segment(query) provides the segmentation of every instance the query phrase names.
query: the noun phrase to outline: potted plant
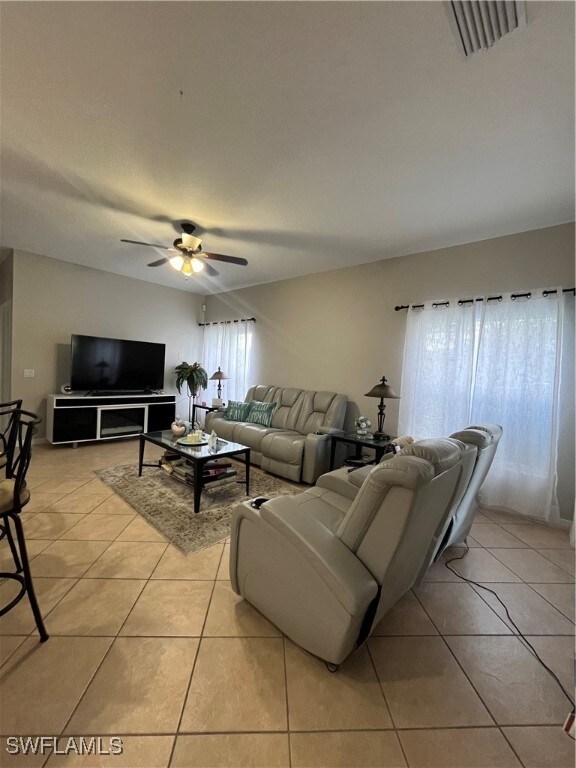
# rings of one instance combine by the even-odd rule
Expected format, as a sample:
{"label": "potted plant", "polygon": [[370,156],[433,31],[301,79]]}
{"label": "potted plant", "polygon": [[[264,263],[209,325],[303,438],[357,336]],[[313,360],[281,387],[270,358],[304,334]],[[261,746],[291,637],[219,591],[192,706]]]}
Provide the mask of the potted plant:
{"label": "potted plant", "polygon": [[189,421],[192,421],[192,401],[199,393],[200,389],[206,389],[208,385],[208,377],[206,369],[198,362],[191,363],[183,362],[174,368],[177,375],[176,382],[176,388],[180,394],[182,386],[186,383],[188,392],[189,402]]}

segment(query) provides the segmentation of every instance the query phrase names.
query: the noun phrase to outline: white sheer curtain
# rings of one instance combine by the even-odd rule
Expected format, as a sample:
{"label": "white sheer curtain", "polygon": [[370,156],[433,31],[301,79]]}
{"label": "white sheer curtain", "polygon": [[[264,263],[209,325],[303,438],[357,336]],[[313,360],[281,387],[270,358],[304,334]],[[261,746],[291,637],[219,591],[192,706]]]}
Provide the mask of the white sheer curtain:
{"label": "white sheer curtain", "polygon": [[[204,329],[202,359],[209,377],[220,368],[229,378],[222,382],[222,399],[226,402],[233,400],[243,401],[250,383],[250,365],[254,322],[246,321],[231,321],[222,323],[205,325]],[[209,401],[217,396],[217,381],[209,381]]]}
{"label": "white sheer curtain", "polygon": [[559,289],[545,298],[540,291],[532,291],[532,298],[512,300],[511,295],[504,295],[501,301],[483,301],[459,305],[453,301],[445,308],[426,305],[423,310],[410,310],[408,315],[399,428],[400,433],[422,437],[447,435],[470,424],[488,422],[503,425],[503,435],[492,467],[481,491],[481,503],[486,506],[512,510],[534,518],[549,521],[558,516],[556,463],[563,307],[563,291]]}
{"label": "white sheer curtain", "polygon": [[513,299],[504,295],[502,302],[488,302],[480,332],[478,363],[472,403],[471,421],[475,423],[494,422],[502,424],[504,432],[493,464],[479,496],[482,505],[513,510],[532,517],[547,520],[558,516],[558,504],[556,496],[556,457],[561,325],[560,306],[562,293],[544,297],[539,292],[528,299]]}
{"label": "white sheer curtain", "polygon": [[399,433],[413,435],[421,438],[448,435],[469,422],[471,396],[476,350],[476,338],[475,331],[478,316],[482,310],[482,304],[476,302],[459,307],[456,300],[450,300],[449,306],[436,306],[427,302],[422,309],[409,310],[406,334],[402,380],[402,396],[399,414]]}

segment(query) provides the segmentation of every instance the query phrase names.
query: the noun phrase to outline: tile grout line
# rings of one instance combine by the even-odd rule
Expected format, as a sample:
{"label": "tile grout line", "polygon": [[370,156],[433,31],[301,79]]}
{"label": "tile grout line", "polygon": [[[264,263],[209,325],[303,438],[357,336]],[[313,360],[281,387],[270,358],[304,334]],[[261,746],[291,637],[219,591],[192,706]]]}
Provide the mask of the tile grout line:
{"label": "tile grout line", "polygon": [[[444,637],[461,636],[502,636],[507,637],[515,633],[494,633],[490,635],[487,635],[483,633],[457,633],[453,634],[443,633],[434,621],[432,617],[428,612],[417,593],[412,589],[416,598],[418,601],[440,636]],[[421,582],[421,584],[443,584],[448,583],[465,585],[471,588],[476,595],[483,597],[471,587],[473,586],[462,580],[458,580],[453,582]],[[508,626],[497,613],[491,605],[489,605],[484,599],[484,602],[501,622],[505,628],[510,629]],[[516,582],[490,582],[494,584],[501,583],[518,583]],[[447,567],[444,562],[444,567]]]}
{"label": "tile grout line", "polygon": [[[533,585],[536,584],[551,584],[544,582],[532,582],[525,584],[534,591],[538,596],[544,600],[569,621],[573,624],[575,624],[575,621],[564,613],[564,611],[560,609],[551,602],[547,597],[536,590]],[[562,583],[552,583],[552,585],[558,585],[562,586]],[[572,586],[570,583],[566,586]]]}
{"label": "tile grout line", "polygon": [[190,675],[184,696],[183,697],[178,721],[176,724],[174,741],[172,747],[167,764],[167,768],[170,768],[173,760],[182,721],[194,675],[204,637],[204,632],[214,593],[218,579],[218,575],[226,547],[224,542],[222,550],[215,572],[215,576],[212,583],[212,587],[202,626]]}
{"label": "tile grout line", "polygon": [[[60,735],[64,735],[70,722],[72,720],[86,693],[108,656],[119,634],[115,635],[109,635],[103,636],[111,639],[110,644],[89,680],[83,690],[78,700],[60,733]],[[93,637],[92,635],[87,637]]]}
{"label": "tile grout line", "polygon": [[[183,700],[179,723],[175,734],[168,733],[152,734],[144,733],[134,734],[128,734],[131,736],[152,736],[156,735],[161,736],[173,736],[172,748],[170,753],[169,764],[173,761],[178,736],[183,734],[201,736],[205,734],[212,733],[218,734],[225,733],[251,733],[260,734],[264,731],[234,731],[230,732],[222,731],[206,731],[190,732],[184,731],[180,732],[180,727],[182,720],[184,711],[189,694],[200,650],[200,646],[203,640],[208,638],[204,635],[205,631],[207,619],[216,587],[219,582],[218,578],[218,574],[226,552],[226,548],[224,546],[221,553],[218,567],[216,570],[216,577],[213,579],[193,579],[192,581],[196,581],[205,582],[212,581],[212,588],[207,608],[205,613],[204,620],[192,669],[185,694]],[[93,681],[95,676],[102,665],[115,641],[120,635],[120,631],[125,625],[135,606],[141,597],[144,590],[148,584],[152,580],[152,576],[164,554],[171,545],[167,544],[163,552],[148,578],[142,581],[145,582],[123,622],[116,635],[112,637],[112,642],[97,669],[80,697],[78,704],[77,704],[71,717],[73,717],[74,713],[86,694],[86,691]],[[375,669],[377,679],[387,708],[389,712],[391,721],[394,726],[390,729],[350,729],[342,728],[331,731],[320,731],[321,732],[332,732],[336,733],[347,732],[382,731],[387,732],[392,730],[395,732],[405,759],[406,757],[401,740],[399,739],[398,732],[405,730],[429,730],[425,728],[402,728],[398,729],[394,724],[393,718],[387,703],[386,698],[377,674]],[[288,687],[286,661],[286,639],[283,635],[283,648],[284,670],[286,693],[287,731],[288,739],[289,759],[291,765],[290,723],[289,714]],[[497,727],[504,737],[507,744],[509,744],[513,752],[517,757],[516,752],[503,733],[502,728],[505,726],[501,726],[497,724],[481,726],[438,726],[434,728],[430,728],[430,730],[453,730],[464,731],[469,728],[484,728],[484,729]],[[87,572],[100,558],[108,548],[96,558],[93,564],[88,567],[80,577],[71,577],[75,580],[75,584],[62,596],[48,613],[47,616],[51,614],[69,592],[81,579],[94,577],[86,577]],[[515,728],[530,728],[536,726],[551,728],[556,728],[556,725],[528,724],[514,725]],[[532,586],[526,582],[517,574],[515,574],[519,580],[518,582],[494,582],[494,586],[500,583],[522,583],[532,588]],[[471,686],[478,696],[486,708],[492,718],[492,714],[470,680],[469,681]],[[544,596],[537,593],[535,589],[531,590],[540,596],[556,610],[558,611],[560,615],[564,615],[561,611],[551,604]],[[126,525],[116,536],[114,540],[110,541],[110,545],[115,542],[125,529],[131,522],[130,520]],[[429,618],[433,626],[437,626],[417,597],[418,602],[421,604],[424,611]],[[506,532],[506,528],[487,517],[488,522],[500,527]],[[502,621],[504,621],[488,603],[484,600],[493,613]],[[52,540],[49,546],[55,541],[60,540],[65,535],[66,530],[56,539]],[[81,520],[85,518],[87,514],[92,514],[97,508],[87,513],[77,513],[82,515]],[[447,646],[445,638],[450,636],[444,635],[439,630],[439,635]],[[103,636],[85,635],[81,635],[78,637],[111,637],[110,635]],[[467,679],[469,678],[456,657],[456,661]],[[166,579],[172,582],[175,581],[190,581],[189,579]],[[65,540],[78,542],[91,540],[75,539],[63,539]],[[303,733],[318,733],[319,731],[294,731],[294,733],[302,732]],[[257,637],[265,637],[267,636],[252,635],[248,636],[241,636],[246,638]],[[548,561],[562,570],[566,570],[552,561]],[[530,549],[535,550],[529,544],[521,549]],[[141,635],[126,635],[126,637],[144,637]],[[115,579],[118,581],[126,581],[135,579]],[[238,637],[236,636],[231,636],[219,635],[216,637]],[[372,664],[375,670],[374,662],[371,655],[369,653]],[[73,523],[72,529],[79,524],[79,519],[78,523]],[[483,599],[480,593],[473,590],[477,595]],[[473,635],[471,636],[487,637],[487,635]],[[567,583],[565,582],[542,582],[545,583]],[[78,488],[70,494],[71,495],[78,492]],[[101,578],[103,579],[108,577],[95,577],[94,580]],[[284,731],[275,731],[277,733],[287,733]],[[144,543],[146,542],[136,541],[132,543]],[[50,755],[46,758],[46,762],[50,759]],[[60,578],[58,577],[43,577],[46,578]],[[194,636],[186,635],[185,637],[196,637]],[[268,731],[265,733],[273,733],[274,731]],[[501,563],[506,567],[509,568],[505,563]],[[510,572],[515,573],[511,567]],[[486,547],[481,546],[481,548],[486,550]],[[158,637],[167,638],[162,635]],[[448,647],[454,657],[449,645]],[[59,577],[63,579],[68,577]],[[459,580],[453,583],[459,583]],[[512,549],[519,549],[517,548],[509,548]],[[498,560],[500,559],[493,555]],[[436,637],[437,635],[430,636]],[[70,721],[69,718],[67,725]],[[39,510],[37,514],[42,510]]]}
{"label": "tile grout line", "polygon": [[[576,577],[568,569],[562,565],[560,565],[552,560],[543,553],[549,550],[557,551],[557,550],[574,553],[574,548],[564,549],[556,547],[550,547],[546,548],[531,548],[543,557],[549,562],[556,566],[567,573],[573,580]],[[542,583],[551,583],[549,582],[539,582]]]}
{"label": "tile grout line", "polygon": [[[450,646],[447,642],[444,635],[440,632],[442,639],[464,674],[467,679],[469,680],[470,684],[489,714],[493,719],[497,727],[501,727],[489,707],[480,694],[471,680],[460,662],[452,650]],[[563,725],[560,723],[555,726],[554,724],[541,724],[521,724],[527,727],[538,727],[544,725],[550,725],[553,727],[557,727]],[[506,637],[512,637],[519,641],[522,645],[524,647],[528,650],[527,646],[523,643],[520,637],[514,632],[510,635],[506,635]],[[519,583],[517,582],[492,582],[489,584],[508,583]],[[468,635],[446,635],[446,637],[451,637],[466,636]],[[521,584],[526,584],[522,578],[517,574],[516,574],[521,580]],[[491,635],[478,635],[478,637],[491,637]],[[509,727],[522,727],[521,725],[515,724]],[[423,610],[428,614],[423,604],[421,603]],[[492,608],[485,600],[484,601],[488,606],[488,607]],[[435,626],[431,616],[430,619]],[[478,596],[482,597],[478,592]],[[554,635],[552,636],[556,637],[559,635]],[[418,596],[416,595],[416,596],[418,600]],[[531,547],[528,548],[532,549]]]}
{"label": "tile grout line", "polygon": [[[512,567],[508,565],[492,551],[495,549],[504,549],[500,547],[496,547],[492,548],[485,548],[491,555],[520,579],[522,583],[528,584]],[[521,550],[510,548],[510,551],[531,551],[540,556],[540,553],[531,547],[527,547],[526,549]],[[565,581],[559,582],[558,581],[538,582],[533,583],[548,583],[546,584],[573,583],[569,580]],[[543,558],[548,562],[561,570],[565,570],[546,558]],[[571,576],[567,571],[563,571],[571,578]],[[514,582],[505,582],[509,584]],[[505,583],[503,582],[495,582],[498,583]]]}
{"label": "tile grout line", "polygon": [[[530,588],[539,596],[551,605],[554,609],[558,611],[560,615],[564,616],[570,621],[574,624],[574,622],[571,618],[567,616],[555,606],[543,595],[542,595],[533,588],[531,583],[525,582],[519,574],[515,574],[521,579],[521,583],[524,584]],[[478,591],[473,587],[474,590],[478,595],[493,611],[497,615],[500,620],[504,622],[507,627],[508,623],[506,618],[502,618],[495,610],[490,604],[487,600],[484,595],[485,590]],[[536,548],[529,544],[522,542],[526,545],[521,549],[526,549],[531,550],[537,552],[537,554],[541,554]],[[535,583],[549,584],[553,584],[564,583],[562,582],[532,582]],[[514,636],[518,636],[516,632],[513,627],[508,627],[511,629]],[[504,583],[518,583],[516,582],[492,582],[493,584]],[[511,533],[504,528],[504,527],[499,524],[495,523],[505,531],[508,533]],[[549,636],[561,636],[554,633]],[[548,561],[554,565],[558,565],[552,561]],[[492,555],[497,559],[500,560],[496,555]],[[508,567],[505,562],[503,565],[508,568]],[[511,568],[510,569],[514,574],[515,572]],[[562,568],[560,565],[556,567]],[[491,551],[490,554],[494,554]],[[541,635],[543,636],[547,636],[549,635]],[[503,546],[499,548],[504,548]],[[488,581],[484,583],[489,583]],[[507,609],[510,611],[510,608]],[[482,547],[486,549],[486,547]]]}
{"label": "tile grout line", "polygon": [[[573,624],[575,623],[572,619],[551,603],[545,596],[540,594],[537,590],[533,589],[532,584],[522,581],[521,584],[529,588],[539,597],[547,603],[561,616],[565,618]],[[500,616],[490,604],[484,595],[485,590],[478,591],[474,588],[475,585],[472,587],[476,593],[496,614],[500,619],[503,622],[508,626],[508,618]],[[531,634],[535,636],[550,637],[560,637],[571,636],[555,633],[529,633],[523,630],[519,630],[524,634]],[[511,582],[484,582],[484,584],[490,584],[492,589],[492,585],[497,585],[501,583],[515,584]],[[510,626],[513,635],[518,636],[518,632],[514,628]],[[507,605],[508,611],[512,614],[512,609]],[[517,623],[517,620],[512,616],[513,620]]]}
{"label": "tile grout line", "polygon": [[[407,758],[401,738],[400,738],[391,707],[389,706],[383,686],[378,674],[378,671],[369,646],[370,636],[366,640],[365,644],[369,659],[376,677],[383,701],[389,716],[393,727],[385,730],[389,730],[393,732],[400,747],[406,766],[409,766],[409,762]],[[378,729],[379,730],[384,730],[384,729]]]}
{"label": "tile grout line", "polygon": [[502,736],[505,741],[509,746],[513,753],[516,757],[523,768],[527,768],[525,764],[511,742],[507,737],[504,732],[503,727],[499,725],[498,728]]}
{"label": "tile grout line", "polygon": [[[466,672],[442,633],[438,630],[442,641],[455,661],[457,665],[484,707],[486,711],[497,727],[499,725],[496,719],[487,704],[479,693],[472,681]],[[425,612],[436,627],[436,625],[424,606],[416,595],[417,598]],[[479,635],[479,637],[486,637],[486,635]]]}
{"label": "tile grout line", "polygon": [[[112,636],[112,641],[107,650],[84,689],[79,698],[64,726],[60,733],[64,734],[67,727],[71,721],[79,707],[86,693],[108,656],[120,632],[149,580],[149,578],[144,580],[145,582],[130,610],[121,625],[116,635]],[[113,544],[115,540],[109,543],[110,544],[92,564],[86,570],[83,575],[83,578],[87,572]],[[168,545],[164,549],[157,562],[161,559]],[[150,576],[152,574],[156,566],[151,569]]]}
{"label": "tile grout line", "polygon": [[286,636],[282,632],[283,662],[284,672],[285,694],[287,732],[288,752],[288,764],[289,768],[292,768],[292,750],[291,739],[290,718],[290,714],[288,690],[288,680],[286,654]]}
{"label": "tile grout line", "polygon": [[[500,725],[492,723],[483,725],[439,726],[400,726],[396,728],[371,728],[365,727],[337,729],[333,728],[318,730],[307,730],[300,728],[290,731],[294,734],[327,734],[350,733],[354,734],[371,733],[401,733],[413,731],[470,731],[479,730],[488,731],[507,728],[522,729],[540,728],[554,730],[558,728],[558,724],[540,724],[536,723],[522,724],[504,724]],[[171,731],[123,732],[122,736],[133,738],[134,737],[191,736],[253,734],[252,735],[270,734],[287,735],[285,730],[272,729],[264,731],[251,729],[237,730],[220,730],[191,731],[182,730],[175,733]],[[103,737],[118,736],[118,731],[102,731],[98,734]],[[25,734],[31,737],[38,737],[47,734],[43,731],[35,733]],[[69,731],[61,735],[69,736],[83,734]]]}

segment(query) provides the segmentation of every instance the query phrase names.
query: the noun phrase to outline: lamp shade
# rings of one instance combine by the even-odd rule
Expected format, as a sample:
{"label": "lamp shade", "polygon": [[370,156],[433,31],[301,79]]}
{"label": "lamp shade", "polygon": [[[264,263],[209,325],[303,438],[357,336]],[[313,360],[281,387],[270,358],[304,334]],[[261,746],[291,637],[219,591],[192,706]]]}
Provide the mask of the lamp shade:
{"label": "lamp shade", "polygon": [[396,399],[400,399],[400,396],[395,393],[392,388],[388,385],[387,380],[385,376],[383,376],[380,382],[376,385],[367,393],[365,393],[365,396],[380,398]]}
{"label": "lamp shade", "polygon": [[219,381],[229,379],[229,378],[225,373],[221,371],[220,367],[218,367],[218,369],[210,378],[210,380],[215,380]]}
{"label": "lamp shade", "polygon": [[213,405],[222,405],[221,397],[222,393],[222,381],[230,378],[223,372],[219,366],[217,370],[210,378],[210,380],[214,380],[218,382],[217,391],[217,399],[213,401]]}

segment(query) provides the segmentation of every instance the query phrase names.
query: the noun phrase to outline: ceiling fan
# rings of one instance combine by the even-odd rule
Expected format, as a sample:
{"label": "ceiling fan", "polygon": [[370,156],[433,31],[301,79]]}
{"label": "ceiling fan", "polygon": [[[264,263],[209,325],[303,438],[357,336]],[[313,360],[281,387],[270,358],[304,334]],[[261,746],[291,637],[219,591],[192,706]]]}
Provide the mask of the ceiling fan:
{"label": "ceiling fan", "polygon": [[197,229],[194,224],[187,222],[182,222],[180,226],[183,232],[183,236],[173,241],[173,247],[125,239],[121,239],[121,242],[147,246],[164,249],[174,254],[147,264],[148,267],[157,267],[167,263],[177,271],[182,272],[186,277],[204,270],[208,276],[217,276],[219,272],[209,264],[208,260],[218,261],[240,265],[248,265],[246,258],[235,257],[203,251],[201,239],[193,234]]}

